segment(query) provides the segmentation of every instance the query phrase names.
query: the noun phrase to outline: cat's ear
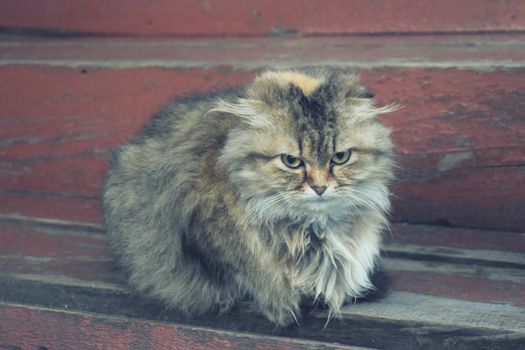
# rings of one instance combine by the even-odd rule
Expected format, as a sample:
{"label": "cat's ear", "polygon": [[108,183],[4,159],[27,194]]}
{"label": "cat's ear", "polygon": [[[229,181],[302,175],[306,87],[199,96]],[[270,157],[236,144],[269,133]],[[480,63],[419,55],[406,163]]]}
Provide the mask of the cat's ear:
{"label": "cat's ear", "polygon": [[375,94],[364,86],[360,78],[356,75],[353,74],[345,77],[342,86],[345,101],[347,101],[349,106],[351,106],[352,114],[353,115],[360,119],[374,118],[381,114],[389,113],[400,109],[402,106],[396,102],[380,107],[375,105],[374,100]]}
{"label": "cat's ear", "polygon": [[[353,116],[353,120],[362,120],[373,119],[382,114],[391,113],[403,107],[398,102],[394,102],[384,106],[377,106],[372,102],[370,98],[365,98],[363,97],[359,98],[353,97],[354,101],[351,105],[350,111],[349,115]],[[355,103],[355,102],[357,98],[361,102]]]}
{"label": "cat's ear", "polygon": [[238,98],[235,102],[228,102],[222,99],[218,99],[215,107],[206,113],[220,112],[229,114],[237,117],[251,125],[257,127],[271,126],[272,124],[270,119],[263,111],[264,102],[254,99]]}
{"label": "cat's ear", "polygon": [[358,75],[351,73],[353,74],[343,75],[339,76],[340,82],[339,86],[343,93],[345,99],[356,99],[371,100],[375,95],[374,93],[365,87]]}

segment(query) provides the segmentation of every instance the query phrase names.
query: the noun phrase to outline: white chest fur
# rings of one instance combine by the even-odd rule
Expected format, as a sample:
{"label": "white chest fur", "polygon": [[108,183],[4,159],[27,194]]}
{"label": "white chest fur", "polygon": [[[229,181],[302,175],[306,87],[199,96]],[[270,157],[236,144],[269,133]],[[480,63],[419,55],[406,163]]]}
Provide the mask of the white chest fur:
{"label": "white chest fur", "polygon": [[342,227],[327,227],[321,232],[311,232],[302,235],[300,241],[293,245],[297,248],[290,269],[292,286],[298,293],[312,296],[317,299],[321,299],[330,306],[331,311],[337,313],[346,300],[357,297],[368,289],[372,288],[369,278],[370,273],[373,269],[379,253],[380,237],[380,225],[360,225],[353,228],[350,232]]}

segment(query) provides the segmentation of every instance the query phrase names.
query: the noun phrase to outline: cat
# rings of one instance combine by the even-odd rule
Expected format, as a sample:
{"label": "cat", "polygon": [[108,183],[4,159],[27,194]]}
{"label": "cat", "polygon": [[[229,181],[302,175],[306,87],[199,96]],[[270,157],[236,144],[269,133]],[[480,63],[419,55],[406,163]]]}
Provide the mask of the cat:
{"label": "cat", "polygon": [[248,87],[177,99],[155,116],[142,131],[114,151],[103,191],[105,222],[111,247],[119,263],[127,273],[129,284],[138,291],[188,315],[200,315],[210,311],[223,312],[244,296],[251,298],[259,311],[279,327],[298,321],[302,299],[309,298],[326,305],[330,317],[340,315],[342,305],[373,288],[370,277],[380,253],[381,233],[388,224],[389,186],[393,178],[393,148],[389,129],[377,121],[377,115],[395,110],[393,106],[375,107],[370,94],[355,74],[344,69],[325,67],[306,68],[268,71],[260,74]]}

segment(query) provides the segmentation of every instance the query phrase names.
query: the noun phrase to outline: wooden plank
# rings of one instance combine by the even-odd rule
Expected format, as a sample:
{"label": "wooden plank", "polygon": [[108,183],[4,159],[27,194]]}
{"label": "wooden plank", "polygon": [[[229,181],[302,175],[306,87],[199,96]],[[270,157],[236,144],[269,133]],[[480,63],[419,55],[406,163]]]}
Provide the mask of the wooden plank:
{"label": "wooden plank", "polygon": [[[222,68],[169,70],[152,68],[120,69],[100,69],[84,72],[80,69],[8,65],[0,67],[0,103],[3,107],[0,113],[0,138],[0,180],[1,212],[6,213],[95,223],[101,220],[101,210],[98,202],[109,149],[134,134],[150,116],[173,96],[189,91],[201,91],[249,81],[256,72]],[[525,162],[525,122],[521,115],[525,107],[525,69],[484,72],[452,69],[414,69],[390,68],[362,72],[362,76],[376,93],[381,104],[397,100],[405,105],[404,109],[384,117],[383,121],[394,129],[393,137],[399,154],[400,181],[395,189],[394,206],[394,219],[419,223],[445,223],[450,225],[521,231],[525,224],[525,173],[523,169]]]}
{"label": "wooden plank", "polygon": [[[400,258],[398,248],[390,242],[385,248],[384,268],[389,279],[388,288],[393,291],[399,291],[446,297],[468,301],[505,303],[510,305],[525,306],[525,296],[521,291],[525,289],[525,253],[511,253],[503,247],[494,261],[479,258],[486,250],[473,247],[469,249],[451,248],[455,241],[462,242],[466,239],[461,236],[461,230],[453,230],[457,236],[451,238],[448,247],[433,248],[429,245],[407,244]],[[123,282],[107,247],[105,236],[101,231],[88,231],[83,227],[58,226],[54,224],[38,224],[14,220],[10,221],[3,220],[0,224],[0,272],[5,276],[61,285],[84,286],[96,283],[100,288],[121,290]],[[513,235],[516,246],[522,245],[524,237],[520,235]],[[406,225],[394,225],[392,229],[395,238],[399,227],[406,231]],[[488,237],[488,241],[501,233],[479,233]],[[425,230],[439,236],[440,230]],[[386,279],[382,278],[377,285],[384,284]],[[507,255],[510,261],[504,260]],[[430,249],[432,255],[427,254]],[[476,234],[466,230],[470,234]]]}
{"label": "wooden plank", "polygon": [[[57,0],[42,2],[34,2],[27,0],[3,0],[0,5],[0,28],[24,28],[62,32],[76,32],[100,34],[169,35],[255,35],[278,34],[383,33],[417,33],[519,31],[525,29],[525,6],[520,0],[494,1],[461,0],[463,1],[443,0],[436,5],[432,0],[411,1],[407,0],[352,1],[336,0],[328,2],[319,0],[290,0],[285,2],[274,0],[251,0],[175,1],[163,0],[152,2],[143,0],[131,1],[111,1],[93,0],[89,2]],[[382,20],[378,20],[381,14],[389,14]]]}
{"label": "wooden plank", "polygon": [[[396,292],[379,301],[352,305],[345,309],[344,322],[333,320],[326,325],[326,313],[315,310],[302,319],[300,327],[277,328],[251,309],[249,304],[241,304],[233,310],[218,317],[211,315],[195,319],[188,319],[172,311],[168,312],[159,304],[146,303],[125,293],[91,288],[79,288],[44,284],[36,282],[11,279],[0,279],[3,287],[0,291],[0,327],[10,330],[3,335],[12,343],[20,333],[7,322],[14,318],[20,321],[20,330],[33,329],[36,334],[46,334],[46,325],[61,322],[76,325],[75,314],[95,313],[127,319],[132,329],[136,318],[150,322],[160,321],[166,326],[178,326],[184,328],[203,327],[236,332],[278,336],[321,342],[334,342],[346,345],[408,350],[421,348],[430,349],[516,349],[525,341],[525,317],[522,308],[502,305],[456,301],[444,298],[426,297],[411,293]],[[6,314],[5,310],[11,310],[21,304],[28,305],[32,310],[43,308],[58,311],[67,310],[68,314],[60,314],[51,321],[45,322],[42,317],[28,315],[25,308],[20,313]],[[89,334],[98,323],[92,320],[101,315],[90,315],[91,319],[84,319],[84,332]],[[57,327],[56,332],[69,333],[68,328]],[[31,327],[24,326],[25,322],[31,322]],[[106,324],[102,319],[101,325],[105,328]]]}
{"label": "wooden plank", "polygon": [[[4,93],[1,103],[5,108],[0,119],[5,128],[0,129],[1,147],[0,156],[1,188],[15,191],[8,194],[18,195],[36,191],[46,194],[57,194],[66,199],[92,200],[99,195],[102,179],[107,167],[106,157],[110,148],[123,142],[139,129],[160,107],[174,96],[190,91],[203,91],[230,85],[253,76],[253,73],[239,72],[232,74],[227,70],[186,70],[169,72],[159,69],[152,71],[146,69],[135,71],[120,70],[108,71],[95,71],[85,74],[76,70],[65,72],[60,69],[49,68],[42,71],[38,68],[12,67],[1,72],[0,92]],[[32,93],[24,93],[23,80],[32,80]],[[67,75],[68,82],[60,81],[63,73]],[[35,173],[41,174],[35,179]],[[20,83],[13,83],[20,78]],[[24,105],[19,104],[23,98]],[[143,97],[138,101],[137,96]]]}
{"label": "wooden plank", "polygon": [[388,252],[388,256],[395,257],[400,257],[415,258],[438,261],[444,259],[458,263],[474,263],[478,265],[484,265],[504,267],[515,268],[525,268],[525,254],[521,253],[512,253],[493,250],[476,250],[438,246],[433,246],[423,247],[419,245],[415,245],[395,243],[392,243],[387,246]]}
{"label": "wooden plank", "polygon": [[35,220],[22,217],[6,217],[0,215],[0,251],[0,275],[32,280],[50,283],[117,290],[125,290],[120,284],[116,284],[121,280],[109,251],[108,246],[101,227],[96,225],[84,224],[48,219]]}
{"label": "wooden plank", "polygon": [[53,225],[35,225],[4,222],[0,226],[0,271],[5,274],[13,274],[45,280],[51,276],[59,283],[68,283],[76,285],[83,285],[87,283],[111,284],[110,288],[118,288],[115,284],[119,280],[117,270],[111,254],[104,234],[91,232],[84,229],[78,229],[58,228]]}
{"label": "wooden plank", "polygon": [[445,298],[435,297],[412,293],[392,292],[379,302],[357,304],[346,307],[344,311],[345,315],[357,315],[381,317],[407,321],[421,321],[467,327],[477,327],[513,330],[525,334],[525,322],[524,309],[508,305],[468,302]]}
{"label": "wooden plank", "polygon": [[[453,226],[493,228],[521,231],[525,225],[511,219],[515,215],[524,218],[525,179],[523,169],[523,160],[519,153],[525,148],[525,120],[520,116],[524,99],[514,99],[525,91],[519,87],[509,90],[507,95],[498,95],[496,85],[506,84],[497,77],[497,73],[475,73],[450,70],[440,72],[411,69],[397,71],[389,70],[373,78],[371,72],[362,73],[370,84],[382,97],[384,93],[396,96],[408,107],[383,119],[394,129],[393,135],[400,161],[400,181],[395,191],[394,206],[395,219],[403,221],[447,224]],[[398,81],[397,87],[388,86],[387,82]],[[511,124],[516,125],[512,132],[506,127]],[[505,81],[511,84],[512,78]]]}
{"label": "wooden plank", "polygon": [[[446,255],[441,255],[442,261],[437,262],[429,260],[421,259],[395,258],[390,256],[390,247],[386,246],[384,254],[384,268],[391,274],[410,272],[414,276],[419,277],[420,284],[429,282],[429,278],[422,278],[422,276],[437,275],[453,277],[462,276],[466,277],[471,280],[477,279],[481,282],[490,281],[496,285],[499,281],[506,282],[512,282],[517,285],[525,284],[525,274],[521,268],[501,268],[497,266],[482,266],[470,263],[460,264],[452,261],[446,261]],[[509,290],[508,294],[514,293],[512,297],[516,297],[521,298],[521,293],[516,289],[513,291]],[[396,285],[407,284],[404,282],[398,282],[398,278],[394,277],[391,282]],[[520,299],[517,303],[523,303],[525,299]],[[478,299],[478,301],[483,301],[483,299]],[[496,289],[504,289],[499,287]],[[484,300],[489,301],[489,299]]]}
{"label": "wooden plank", "polygon": [[102,217],[102,210],[99,198],[92,198],[64,196],[59,196],[51,194],[29,192],[23,193],[5,193],[5,191],[0,189],[0,213],[9,213],[9,216],[19,216],[20,213],[28,217],[34,218],[71,221],[86,223],[100,224]]}
{"label": "wooden plank", "polygon": [[0,65],[13,64],[33,64],[75,68],[96,68],[138,68],[151,67],[174,68],[196,68],[229,67],[242,70],[262,69],[272,65],[291,66],[314,64],[333,64],[365,69],[392,67],[419,67],[489,69],[500,67],[524,67],[525,53],[525,34],[496,34],[490,35],[441,35],[437,36],[419,35],[395,36],[342,36],[285,38],[194,38],[190,39],[142,38],[63,38],[41,39],[0,36]]}
{"label": "wooden plank", "polygon": [[[482,251],[487,250],[506,252],[521,253],[525,252],[525,233],[513,233],[498,231],[480,230],[437,226],[425,225],[403,224],[392,224],[392,229],[391,233],[386,235],[386,239],[401,245],[407,244],[427,247],[438,246],[448,248],[459,248]],[[447,252],[443,249],[441,253]]]}
{"label": "wooden plank", "polygon": [[67,312],[24,306],[0,304],[0,347],[23,349],[132,349],[186,349],[190,350],[227,349],[273,349],[278,348],[294,350],[305,349],[332,349],[363,350],[367,348],[324,343],[300,339],[282,338],[267,335],[263,336],[245,333],[231,332],[177,324],[169,324],[137,319],[127,319],[111,316],[100,315],[81,312]]}
{"label": "wooden plank", "polygon": [[[525,307],[525,299],[522,293],[525,287],[523,270],[507,270],[476,267],[475,273],[468,271],[462,266],[446,270],[447,265],[440,264],[426,265],[426,269],[418,269],[418,264],[408,260],[402,261],[404,266],[407,270],[400,270],[399,265],[387,258],[385,262],[387,272],[391,283],[389,287],[391,291],[415,293],[420,295],[442,297],[469,302],[480,302],[511,305]],[[502,274],[501,278],[487,277],[484,273],[490,274],[497,273]],[[511,280],[511,276],[518,276],[518,280]],[[410,267],[410,263],[415,266]]]}

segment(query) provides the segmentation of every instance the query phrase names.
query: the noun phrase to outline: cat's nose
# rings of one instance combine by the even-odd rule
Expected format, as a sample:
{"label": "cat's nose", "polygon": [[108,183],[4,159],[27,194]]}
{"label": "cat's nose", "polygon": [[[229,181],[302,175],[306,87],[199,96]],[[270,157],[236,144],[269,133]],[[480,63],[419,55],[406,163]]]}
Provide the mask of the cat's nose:
{"label": "cat's nose", "polygon": [[327,187],[328,186],[322,185],[310,185],[311,188],[320,196],[326,191]]}

